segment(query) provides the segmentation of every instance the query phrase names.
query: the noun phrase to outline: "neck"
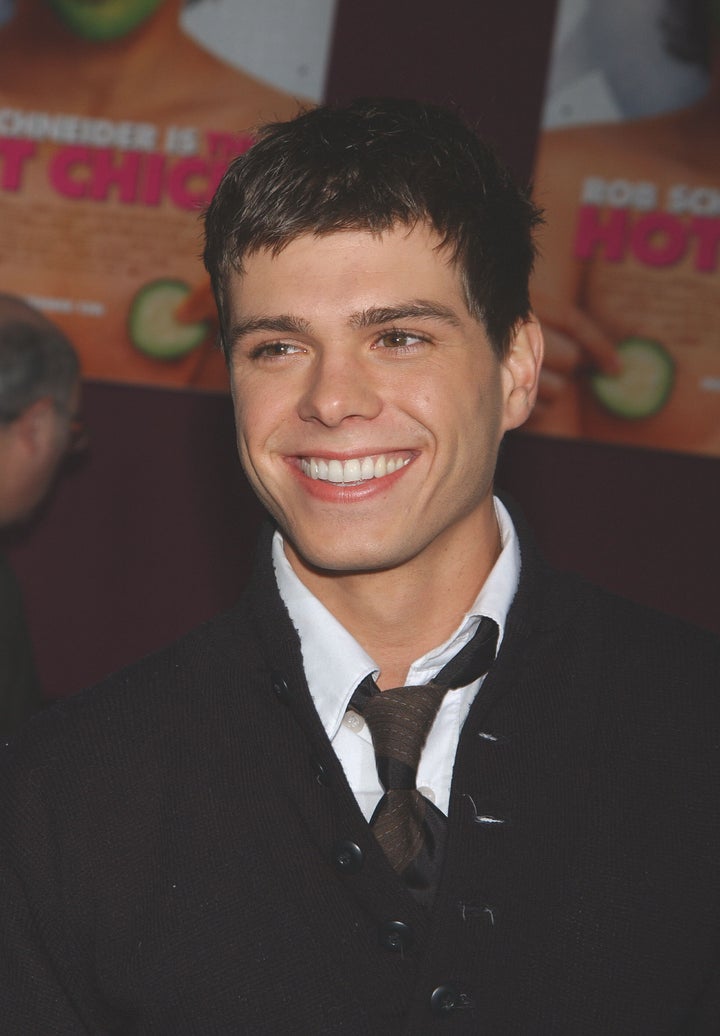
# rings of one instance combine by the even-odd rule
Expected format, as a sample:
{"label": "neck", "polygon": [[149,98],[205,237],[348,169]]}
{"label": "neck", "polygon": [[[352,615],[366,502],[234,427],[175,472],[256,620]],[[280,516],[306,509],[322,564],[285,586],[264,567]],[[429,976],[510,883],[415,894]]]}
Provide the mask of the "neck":
{"label": "neck", "polygon": [[370,572],[328,572],[308,566],[286,540],[285,552],[298,577],[352,635],[380,667],[379,687],[402,686],[412,662],[447,639],[456,629],[476,598],[500,553],[501,541],[494,507],[490,506],[472,522],[465,535],[449,543],[433,544],[416,557],[395,568]]}

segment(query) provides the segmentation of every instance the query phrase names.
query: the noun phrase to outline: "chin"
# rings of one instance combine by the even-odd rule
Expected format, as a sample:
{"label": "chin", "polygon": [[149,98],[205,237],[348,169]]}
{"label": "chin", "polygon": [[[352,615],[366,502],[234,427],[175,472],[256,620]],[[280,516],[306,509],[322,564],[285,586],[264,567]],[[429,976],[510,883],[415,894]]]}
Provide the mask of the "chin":
{"label": "chin", "polygon": [[321,572],[343,574],[380,571],[391,569],[410,559],[408,552],[382,545],[375,542],[367,544],[358,543],[357,539],[350,536],[343,542],[328,543],[327,539],[323,544],[303,542],[302,538],[289,538],[295,553],[305,566]]}

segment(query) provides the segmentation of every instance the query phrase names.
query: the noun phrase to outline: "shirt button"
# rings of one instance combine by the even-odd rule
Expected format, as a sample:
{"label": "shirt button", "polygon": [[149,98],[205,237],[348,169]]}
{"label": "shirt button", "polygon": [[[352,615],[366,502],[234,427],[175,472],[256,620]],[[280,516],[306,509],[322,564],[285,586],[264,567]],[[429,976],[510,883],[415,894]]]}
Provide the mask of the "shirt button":
{"label": "shirt button", "polygon": [[430,1002],[431,1009],[434,1014],[440,1016],[446,1016],[450,1014],[459,1006],[461,993],[453,986],[449,985],[441,985],[435,989],[431,995]]}
{"label": "shirt button", "polygon": [[428,786],[422,786],[417,789],[420,793],[422,795],[431,802],[434,803],[436,798],[435,794],[432,788]]}
{"label": "shirt button", "polygon": [[380,945],[384,948],[395,953],[402,953],[409,949],[413,941],[413,932],[410,926],[401,921],[389,921],[380,925],[379,930],[379,935]]}
{"label": "shirt button", "polygon": [[349,840],[341,840],[333,846],[332,855],[333,861],[337,870],[342,873],[353,874],[358,872],[362,867],[364,856],[362,851],[357,844]]}
{"label": "shirt button", "polygon": [[350,709],[346,711],[343,721],[343,724],[349,729],[354,732],[359,732],[365,727],[365,721],[358,713]]}

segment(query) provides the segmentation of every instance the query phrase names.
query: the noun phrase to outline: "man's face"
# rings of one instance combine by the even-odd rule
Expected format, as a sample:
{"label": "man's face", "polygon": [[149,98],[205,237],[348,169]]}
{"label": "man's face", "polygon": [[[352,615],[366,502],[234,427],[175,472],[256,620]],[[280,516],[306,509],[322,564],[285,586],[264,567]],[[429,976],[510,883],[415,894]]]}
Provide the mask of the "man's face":
{"label": "man's face", "polygon": [[298,237],[276,256],[265,250],[246,258],[243,272],[230,283],[231,380],[241,461],[256,492],[282,529],[291,561],[298,567],[309,566],[338,573],[396,568],[414,560],[438,559],[487,531],[492,505],[490,490],[499,444],[505,429],[520,422],[510,416],[511,373],[494,355],[483,328],[467,311],[457,269],[437,246],[440,238],[424,224],[409,230],[403,225],[379,237],[359,230]]}

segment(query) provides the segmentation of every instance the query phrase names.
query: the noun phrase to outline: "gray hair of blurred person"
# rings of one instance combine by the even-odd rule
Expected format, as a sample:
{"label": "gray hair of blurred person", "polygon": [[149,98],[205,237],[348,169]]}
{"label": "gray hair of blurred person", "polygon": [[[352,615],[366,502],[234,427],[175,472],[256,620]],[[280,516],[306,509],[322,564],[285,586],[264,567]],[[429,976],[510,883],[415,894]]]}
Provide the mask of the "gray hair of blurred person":
{"label": "gray hair of blurred person", "polygon": [[80,376],[78,356],[69,341],[59,329],[37,311],[14,297],[0,294],[0,424],[10,424],[34,403],[42,398],[50,398],[59,412],[68,413],[73,391]]}

